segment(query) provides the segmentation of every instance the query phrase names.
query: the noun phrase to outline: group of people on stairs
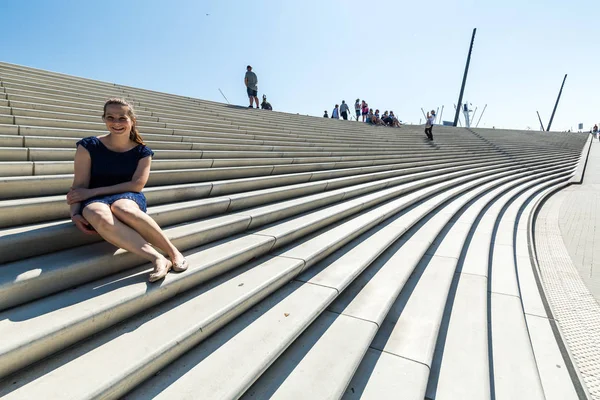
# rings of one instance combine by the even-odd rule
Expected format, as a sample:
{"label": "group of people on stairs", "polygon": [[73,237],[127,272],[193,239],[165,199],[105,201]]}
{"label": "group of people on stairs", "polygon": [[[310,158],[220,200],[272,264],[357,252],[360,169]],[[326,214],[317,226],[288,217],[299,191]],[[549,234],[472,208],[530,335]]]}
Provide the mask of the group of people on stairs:
{"label": "group of people on stairs", "polygon": [[[393,111],[385,111],[381,116],[378,109],[370,108],[365,100],[356,99],[354,106],[357,123],[362,115],[362,121],[377,126],[401,127],[401,121],[395,116]],[[248,65],[244,80],[250,103],[248,107],[253,108],[254,102],[259,109],[258,92],[258,80],[257,76],[252,70],[252,66]],[[349,120],[350,106],[342,99],[341,106],[336,103],[330,117],[327,110],[324,111],[324,118],[340,119]],[[425,131],[426,136],[428,140],[433,141],[433,135],[432,131],[436,116],[435,111],[427,112]],[[263,95],[263,102],[260,104],[262,109],[272,110],[271,104],[266,99],[266,95]]]}

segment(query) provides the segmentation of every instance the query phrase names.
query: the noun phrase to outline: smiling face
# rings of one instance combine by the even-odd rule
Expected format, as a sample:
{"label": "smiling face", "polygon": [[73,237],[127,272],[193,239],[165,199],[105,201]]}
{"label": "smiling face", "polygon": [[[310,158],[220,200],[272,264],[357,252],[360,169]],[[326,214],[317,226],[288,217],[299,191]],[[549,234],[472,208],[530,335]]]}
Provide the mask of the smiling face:
{"label": "smiling face", "polygon": [[129,115],[129,107],[125,105],[114,104],[107,105],[105,114],[103,118],[107,128],[111,134],[118,135],[124,135],[129,136],[134,122]]}

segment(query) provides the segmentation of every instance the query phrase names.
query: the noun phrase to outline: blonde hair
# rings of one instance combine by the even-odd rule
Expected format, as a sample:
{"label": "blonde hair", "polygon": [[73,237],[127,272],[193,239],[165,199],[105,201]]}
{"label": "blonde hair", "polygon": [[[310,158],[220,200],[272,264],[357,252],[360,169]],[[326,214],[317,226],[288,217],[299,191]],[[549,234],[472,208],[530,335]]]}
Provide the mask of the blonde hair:
{"label": "blonde hair", "polygon": [[133,142],[143,145],[145,144],[137,128],[136,124],[137,118],[135,114],[133,106],[124,99],[120,98],[109,98],[105,103],[103,109],[103,113],[102,118],[104,119],[106,115],[106,110],[109,105],[119,105],[128,107],[127,115],[129,116],[132,121],[132,126],[131,131],[129,137]]}

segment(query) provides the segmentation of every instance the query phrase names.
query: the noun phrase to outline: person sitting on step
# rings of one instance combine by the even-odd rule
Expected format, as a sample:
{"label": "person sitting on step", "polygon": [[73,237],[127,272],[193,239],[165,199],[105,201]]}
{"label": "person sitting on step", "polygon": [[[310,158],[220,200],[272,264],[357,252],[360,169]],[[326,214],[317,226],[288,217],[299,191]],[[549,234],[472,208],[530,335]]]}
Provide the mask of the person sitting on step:
{"label": "person sitting on step", "polygon": [[383,122],[384,122],[386,126],[392,126],[393,124],[393,120],[389,115],[387,110],[385,111],[384,112],[382,118],[381,118]]}
{"label": "person sitting on step", "polygon": [[389,115],[393,122],[392,121],[392,126],[395,127],[401,127],[401,124],[399,120],[395,117],[393,110],[392,112],[391,110]]}
{"label": "person sitting on step", "polygon": [[383,121],[379,118],[379,110],[376,110],[373,114],[373,109],[371,109],[370,112],[369,117],[370,115],[370,123],[374,125],[380,126],[384,126],[385,125]]}
{"label": "person sitting on step", "polygon": [[[154,269],[149,277],[150,283],[164,278],[171,269],[180,273],[188,268],[188,262],[181,253],[166,236],[159,226],[146,212],[146,198],[141,192],[148,181],[153,151],[145,145],[136,125],[137,120],[132,106],[123,99],[112,98],[105,102],[102,118],[109,132],[107,135],[98,137],[93,136],[84,138],[76,143],[77,148],[74,161],[74,178],[72,187],[67,196],[67,202],[70,206],[71,218],[79,230],[87,234],[98,234],[109,243],[145,258],[153,263]],[[168,259],[155,249],[153,245],[168,255]]]}
{"label": "person sitting on step", "polygon": [[272,106],[271,105],[267,100],[266,95],[263,94],[262,99],[263,97],[263,100],[261,104],[261,109],[268,110],[272,110]]}
{"label": "person sitting on step", "polygon": [[373,120],[374,116],[373,113],[373,109],[369,109],[369,110],[366,116],[365,122],[368,124],[373,124]]}

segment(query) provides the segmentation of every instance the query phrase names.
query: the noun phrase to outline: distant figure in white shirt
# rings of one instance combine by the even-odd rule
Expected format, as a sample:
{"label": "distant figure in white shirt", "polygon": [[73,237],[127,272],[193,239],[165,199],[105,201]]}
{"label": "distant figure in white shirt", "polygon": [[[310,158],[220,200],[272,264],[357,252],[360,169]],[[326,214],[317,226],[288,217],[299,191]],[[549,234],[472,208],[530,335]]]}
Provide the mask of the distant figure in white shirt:
{"label": "distant figure in white shirt", "polygon": [[432,127],[433,127],[435,120],[436,115],[434,110],[430,110],[432,111],[427,113],[427,118],[426,122],[425,133],[427,136],[429,140],[433,141]]}

